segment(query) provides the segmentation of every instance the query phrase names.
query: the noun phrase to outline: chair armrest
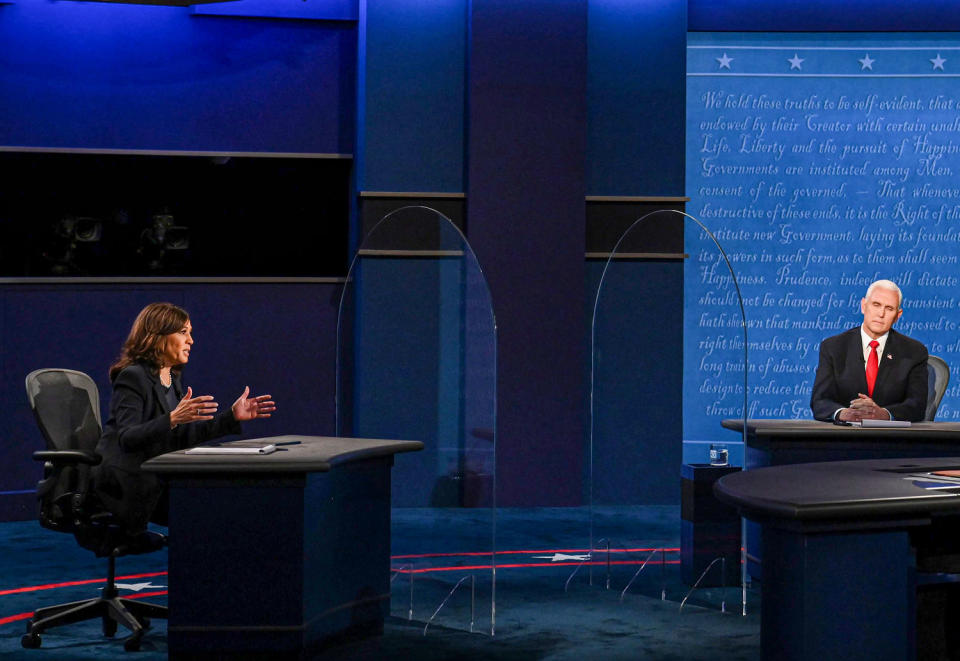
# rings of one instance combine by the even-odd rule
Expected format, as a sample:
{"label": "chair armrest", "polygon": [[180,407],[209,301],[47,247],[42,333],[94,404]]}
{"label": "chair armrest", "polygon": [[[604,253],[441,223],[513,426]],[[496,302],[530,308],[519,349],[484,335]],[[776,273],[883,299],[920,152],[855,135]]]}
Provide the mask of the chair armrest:
{"label": "chair armrest", "polygon": [[98,465],[101,461],[101,457],[93,453],[77,450],[45,450],[43,451],[37,451],[32,454],[33,460],[44,462],[49,462],[56,465],[76,465],[80,464],[93,465]]}

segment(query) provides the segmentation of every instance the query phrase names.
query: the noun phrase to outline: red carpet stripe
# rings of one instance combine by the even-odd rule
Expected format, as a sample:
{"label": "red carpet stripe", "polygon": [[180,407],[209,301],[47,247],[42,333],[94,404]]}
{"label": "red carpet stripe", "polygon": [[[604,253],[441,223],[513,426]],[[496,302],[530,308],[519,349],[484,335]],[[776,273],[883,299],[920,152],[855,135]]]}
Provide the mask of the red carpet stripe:
{"label": "red carpet stripe", "polygon": [[13,622],[29,619],[33,614],[32,612],[28,612],[2,618],[0,618],[0,626]]}
{"label": "red carpet stripe", "polygon": [[[0,596],[11,594],[23,593],[57,588],[100,583],[104,582],[106,578],[102,578],[55,583],[42,585],[22,587],[8,590],[0,591]],[[163,576],[168,574],[164,571],[162,572],[155,572],[121,576],[115,577],[118,581],[130,579]]]}
{"label": "red carpet stripe", "polygon": [[[0,591],[0,596],[100,583],[104,582],[106,578],[99,578],[28,586]],[[495,565],[500,569],[586,566],[606,566],[608,562],[601,559],[588,562],[548,562],[526,563],[505,563]],[[403,574],[421,574],[425,573],[480,570],[493,570],[492,565],[488,564],[475,565],[447,566],[416,568],[396,568],[392,571]],[[491,557],[492,551],[476,552],[409,554],[391,556],[391,560],[439,558],[472,557]],[[539,550],[508,550],[496,551],[496,556],[564,553],[569,554],[580,554],[589,553],[588,549],[541,549]],[[167,575],[166,571],[154,572],[117,576],[116,581],[163,576]],[[0,618],[0,626],[10,623],[29,619],[32,615],[32,611]],[[609,553],[649,553],[659,549],[651,548],[638,548],[620,549],[610,548]],[[167,590],[124,596],[135,599],[168,595]],[[644,561],[638,560],[611,560],[608,565],[640,565]],[[648,564],[664,564],[673,565],[680,564],[679,560],[653,561]],[[664,548],[665,553],[678,553],[680,548]],[[595,553],[601,554],[606,553],[608,549],[594,549]]]}
{"label": "red carpet stripe", "polygon": [[[414,573],[412,574],[453,571],[474,570],[492,570],[492,565],[466,565],[462,566],[431,567],[414,569],[406,568],[394,568],[393,572],[404,574]],[[497,564],[496,569],[511,568],[552,567],[564,567],[577,566],[582,564],[586,566],[607,566],[605,561],[588,562],[525,563],[509,564]],[[633,561],[611,561],[609,565],[643,565],[643,560]],[[661,564],[674,565],[680,564],[679,560],[668,560]],[[660,565],[661,561],[651,561],[647,565]]]}
{"label": "red carpet stripe", "polygon": [[[415,554],[397,555],[391,556],[391,559],[405,559],[439,557],[450,557],[491,556],[490,550],[483,552],[462,552]],[[590,552],[587,549],[547,549],[543,550],[497,550],[495,555],[520,554],[549,553],[581,554]],[[660,549],[650,548],[641,548],[619,549],[612,548],[608,550],[613,553],[644,552],[650,552]],[[662,549],[666,552],[680,552],[679,547]],[[593,550],[598,553],[605,553],[608,549],[602,548],[598,548]]]}

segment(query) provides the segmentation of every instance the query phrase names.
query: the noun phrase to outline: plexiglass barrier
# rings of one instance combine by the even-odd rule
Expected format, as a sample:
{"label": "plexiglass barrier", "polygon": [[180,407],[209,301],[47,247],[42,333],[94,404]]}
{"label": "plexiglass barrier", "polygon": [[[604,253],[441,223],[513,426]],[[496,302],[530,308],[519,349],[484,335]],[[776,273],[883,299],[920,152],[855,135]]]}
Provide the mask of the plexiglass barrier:
{"label": "plexiglass barrier", "polygon": [[591,327],[590,419],[586,501],[589,508],[590,569],[579,579],[621,591],[621,597],[643,595],[676,602],[681,610],[699,606],[745,612],[747,588],[743,566],[742,523],[734,514],[718,521],[708,511],[712,482],[742,464],[745,436],[721,427],[723,419],[746,420],[748,388],[747,324],[738,281],[729,260],[713,234],[696,218],[675,210],[658,210],[635,220],[618,240],[607,259],[591,264],[596,290]]}
{"label": "plexiglass barrier", "polygon": [[424,451],[397,456],[392,472],[391,577],[391,615],[423,623],[425,634],[439,626],[494,634],[495,622],[496,329],[489,290],[474,253],[462,233],[447,217],[427,207],[404,207],[382,218],[363,240],[352,263],[340,304],[338,328],[337,435],[349,437],[418,440],[425,444]]}

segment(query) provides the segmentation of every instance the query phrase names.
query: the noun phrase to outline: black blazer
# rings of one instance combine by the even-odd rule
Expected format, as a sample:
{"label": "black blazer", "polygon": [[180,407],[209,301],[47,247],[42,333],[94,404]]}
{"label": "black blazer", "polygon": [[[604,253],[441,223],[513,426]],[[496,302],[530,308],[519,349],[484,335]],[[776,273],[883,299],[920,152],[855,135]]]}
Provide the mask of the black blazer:
{"label": "black blazer", "polygon": [[[928,392],[927,349],[923,344],[891,329],[888,336],[880,362],[872,398],[877,405],[887,409],[895,420],[921,421],[924,417]],[[810,402],[814,417],[819,420],[832,421],[835,410],[846,407],[860,393],[867,393],[865,370],[860,331],[860,326],[826,339],[821,343],[818,365]]]}
{"label": "black blazer", "polygon": [[[230,409],[216,414],[213,420],[186,424],[170,430],[170,410],[160,378],[145,365],[137,364],[124,368],[114,379],[110,407],[110,415],[96,450],[103,460],[93,471],[96,491],[105,507],[116,515],[132,534],[145,528],[163,491],[163,484],[155,474],[141,472],[140,466],[144,461],[171,451],[193,446],[208,440],[231,433],[241,433],[240,423],[235,420]],[[173,374],[172,385],[178,400],[184,396],[179,375]]]}

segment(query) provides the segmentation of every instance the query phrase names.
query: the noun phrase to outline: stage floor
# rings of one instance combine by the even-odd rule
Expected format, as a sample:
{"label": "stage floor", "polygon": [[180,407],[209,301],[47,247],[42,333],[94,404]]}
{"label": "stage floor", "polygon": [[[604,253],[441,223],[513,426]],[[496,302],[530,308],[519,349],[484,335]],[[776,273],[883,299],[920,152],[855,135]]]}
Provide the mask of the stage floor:
{"label": "stage floor", "polygon": [[[337,641],[318,653],[316,658],[425,659],[439,658],[538,659],[590,658],[711,659],[722,648],[726,659],[759,659],[759,591],[747,590],[747,616],[740,616],[742,592],[739,587],[699,589],[679,608],[690,589],[679,580],[680,507],[645,506],[592,509],[585,508],[475,509],[397,509],[393,510],[391,614],[382,637],[363,641]],[[101,582],[106,564],[74,545],[72,537],[47,531],[29,521],[0,523],[0,657],[7,659],[81,659],[126,658],[121,639],[103,641],[96,623],[76,624],[44,634],[42,650],[23,650],[19,641],[33,608],[94,596]],[[119,559],[118,578],[122,593],[161,603],[166,601],[166,553]],[[137,659],[166,659],[166,622],[159,621],[145,637]]]}

